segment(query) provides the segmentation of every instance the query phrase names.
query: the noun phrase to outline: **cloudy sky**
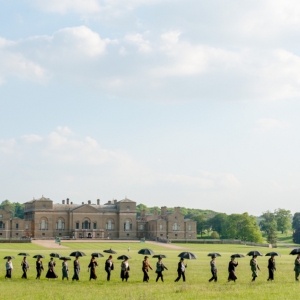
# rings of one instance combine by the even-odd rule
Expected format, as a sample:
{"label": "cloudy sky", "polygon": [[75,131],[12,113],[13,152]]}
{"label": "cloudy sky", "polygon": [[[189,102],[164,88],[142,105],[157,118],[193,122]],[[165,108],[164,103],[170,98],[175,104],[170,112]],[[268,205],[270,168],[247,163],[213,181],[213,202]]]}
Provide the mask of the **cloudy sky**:
{"label": "cloudy sky", "polygon": [[257,215],[269,209],[286,208],[294,212],[299,211],[300,183],[300,101],[300,2],[296,0],[227,0],[126,0],[0,0],[0,200],[25,202],[43,195],[58,202],[68,197],[75,203],[100,198],[102,202],[126,197],[149,206],[180,206],[208,209],[229,213],[246,211]]}

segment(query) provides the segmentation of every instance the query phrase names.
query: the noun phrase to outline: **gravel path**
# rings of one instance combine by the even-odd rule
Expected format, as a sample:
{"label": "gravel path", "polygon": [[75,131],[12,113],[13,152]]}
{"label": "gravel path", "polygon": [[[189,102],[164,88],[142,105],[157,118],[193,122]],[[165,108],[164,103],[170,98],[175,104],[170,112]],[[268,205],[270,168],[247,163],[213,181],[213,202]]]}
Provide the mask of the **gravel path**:
{"label": "gravel path", "polygon": [[63,246],[56,243],[55,242],[54,240],[32,240],[32,243],[35,244],[36,244],[43,247],[53,249],[67,249],[70,247]]}

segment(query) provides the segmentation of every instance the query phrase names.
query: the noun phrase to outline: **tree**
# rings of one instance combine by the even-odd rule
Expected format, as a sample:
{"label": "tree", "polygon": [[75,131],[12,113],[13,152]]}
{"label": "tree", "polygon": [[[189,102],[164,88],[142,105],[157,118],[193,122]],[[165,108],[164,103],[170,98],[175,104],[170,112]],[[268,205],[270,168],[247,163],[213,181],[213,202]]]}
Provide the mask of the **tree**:
{"label": "tree", "polygon": [[212,238],[215,239],[219,239],[220,237],[218,233],[219,232],[213,231],[211,235]]}
{"label": "tree", "polygon": [[207,225],[210,226],[212,230],[218,232],[218,233],[222,239],[223,238],[225,237],[225,226],[227,219],[227,214],[223,213],[218,213],[212,218],[207,221]]}
{"label": "tree", "polygon": [[294,233],[293,236],[293,242],[299,244],[300,244],[300,227],[298,227]]}
{"label": "tree", "polygon": [[296,212],[293,217],[292,226],[292,227],[294,230],[295,232],[300,226],[300,212]]}
{"label": "tree", "polygon": [[197,222],[197,233],[198,233],[202,236],[203,233],[206,228],[207,224],[207,220],[205,216],[206,215],[201,214],[197,216],[194,216],[192,219]]}
{"label": "tree", "polygon": [[291,229],[291,212],[292,211],[279,208],[276,210],[275,211],[275,215],[277,223],[277,230],[281,231],[282,233],[282,234],[286,232],[290,229]]}
{"label": "tree", "polygon": [[275,228],[277,229],[277,222],[275,213],[270,212],[272,211],[267,211],[263,213],[261,217],[264,219],[260,222],[260,224],[261,230],[265,231],[266,234],[268,234],[268,233],[271,229],[271,228],[275,229],[273,227],[276,222]]}
{"label": "tree", "polygon": [[8,205],[8,208],[10,212],[11,212],[13,217],[18,217],[23,219],[24,217],[24,204],[18,203],[19,202],[12,203],[8,200],[4,200],[0,205],[0,209],[4,209],[5,206]]}

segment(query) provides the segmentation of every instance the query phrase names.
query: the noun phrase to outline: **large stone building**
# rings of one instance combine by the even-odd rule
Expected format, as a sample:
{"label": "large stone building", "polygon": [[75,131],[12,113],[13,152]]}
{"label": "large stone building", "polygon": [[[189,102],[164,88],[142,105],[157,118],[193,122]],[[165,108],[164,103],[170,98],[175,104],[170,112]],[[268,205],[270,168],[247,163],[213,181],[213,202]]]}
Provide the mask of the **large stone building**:
{"label": "large stone building", "polygon": [[130,239],[143,238],[156,239],[160,238],[179,239],[196,238],[196,222],[190,220],[186,220],[177,207],[173,213],[167,213],[166,207],[162,207],[160,216],[156,210],[153,215],[145,215],[145,211],[137,219],[136,202],[126,198],[120,201],[113,200],[101,205],[99,198],[94,204],[89,200],[87,203],[75,204],[68,199],[62,200],[60,204],[54,204],[52,200],[48,198],[42,197],[39,199],[34,199],[25,203],[24,212],[24,220],[19,218],[13,218],[7,206],[2,210],[0,210],[0,238],[7,238],[30,237],[38,239],[44,238],[63,237],[69,238],[124,239]]}

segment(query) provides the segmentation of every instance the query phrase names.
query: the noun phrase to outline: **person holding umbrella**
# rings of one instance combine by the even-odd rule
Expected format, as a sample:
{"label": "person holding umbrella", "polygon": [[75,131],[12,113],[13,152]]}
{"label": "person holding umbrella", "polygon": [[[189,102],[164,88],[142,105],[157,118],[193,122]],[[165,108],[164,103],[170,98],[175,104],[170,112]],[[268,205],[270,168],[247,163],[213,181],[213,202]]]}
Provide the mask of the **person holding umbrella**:
{"label": "person holding umbrella", "polygon": [[300,253],[298,253],[297,258],[296,258],[294,263],[295,267],[294,266],[295,276],[295,280],[298,281],[299,281],[300,267]]}
{"label": "person holding umbrella", "polygon": [[252,259],[250,261],[250,265],[252,273],[252,281],[253,283],[258,275],[258,270],[261,271],[256,259],[257,257],[257,255],[253,255]]}
{"label": "person holding umbrella", "polygon": [[29,269],[29,265],[27,261],[26,256],[24,256],[23,261],[22,259],[21,265],[23,273],[21,278],[23,279],[27,279],[27,270]]}
{"label": "person holding umbrella", "polygon": [[130,267],[128,261],[128,257],[125,257],[121,264],[121,272],[120,276],[123,282],[124,280],[125,279],[127,283],[127,281],[129,277],[129,273]]}
{"label": "person holding umbrella", "polygon": [[180,280],[181,276],[182,276],[184,283],[185,281],[185,269],[187,268],[187,264],[184,264],[184,258],[181,258],[178,264],[177,270],[178,276],[175,280],[175,282],[178,282]]}
{"label": "person holding umbrella", "polygon": [[77,280],[77,281],[79,280],[80,266],[79,260],[79,256],[76,256],[74,262],[73,261],[74,270],[74,274],[72,278],[72,281]]}
{"label": "person holding umbrella", "polygon": [[64,280],[64,278],[68,278],[66,279],[69,280],[69,276],[68,271],[69,271],[68,269],[68,265],[66,257],[64,257],[62,264],[62,280]]}
{"label": "person holding umbrella", "polygon": [[96,280],[97,278],[95,271],[97,266],[98,266],[98,264],[94,256],[92,256],[91,260],[88,267],[90,272],[90,280],[89,278],[90,282],[92,278],[93,279]]}
{"label": "person holding umbrella", "polygon": [[110,281],[111,271],[114,270],[114,265],[112,259],[113,258],[111,254],[107,260],[106,259],[105,266],[105,270],[107,273],[107,281]]}
{"label": "person holding umbrella", "polygon": [[143,261],[142,264],[142,270],[144,275],[143,280],[143,282],[147,282],[149,281],[149,277],[148,273],[149,267],[152,270],[151,264],[150,266],[148,259],[148,256],[145,256]]}
{"label": "person holding umbrella", "polygon": [[235,273],[235,269],[238,265],[238,262],[235,261],[235,256],[231,256],[231,261],[229,262],[228,269],[229,274],[228,278],[228,282],[230,282],[232,279],[235,283],[235,281],[237,278],[236,274]]}
{"label": "person holding umbrella", "polygon": [[58,278],[57,273],[56,275],[55,270],[56,262],[55,262],[53,257],[52,256],[48,264],[48,270],[46,274],[46,278],[48,278],[48,280],[53,279],[54,279]]}
{"label": "person holding umbrella", "polygon": [[267,280],[267,281],[274,280],[274,273],[276,269],[275,260],[274,255],[273,255],[269,258],[268,262],[268,266],[269,276]]}
{"label": "person holding umbrella", "polygon": [[38,257],[36,263],[36,268],[37,274],[36,279],[40,279],[41,274],[43,270],[44,270],[43,265],[41,258],[42,257]]}
{"label": "person holding umbrella", "polygon": [[12,276],[12,272],[13,268],[12,259],[11,257],[8,257],[6,263],[6,273],[5,278],[11,278]]}
{"label": "person holding umbrella", "polygon": [[216,259],[216,255],[212,255],[211,258],[210,264],[212,276],[209,280],[209,282],[213,281],[213,279],[216,283],[217,281],[217,272]]}
{"label": "person holding umbrella", "polygon": [[164,282],[163,277],[163,273],[164,269],[168,270],[168,268],[164,265],[162,261],[162,257],[160,257],[159,256],[158,261],[156,264],[156,271],[157,275],[156,282],[161,278],[161,281]]}

